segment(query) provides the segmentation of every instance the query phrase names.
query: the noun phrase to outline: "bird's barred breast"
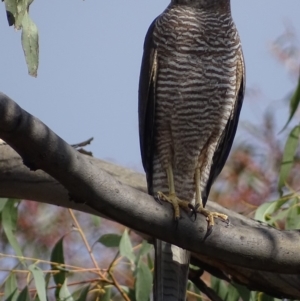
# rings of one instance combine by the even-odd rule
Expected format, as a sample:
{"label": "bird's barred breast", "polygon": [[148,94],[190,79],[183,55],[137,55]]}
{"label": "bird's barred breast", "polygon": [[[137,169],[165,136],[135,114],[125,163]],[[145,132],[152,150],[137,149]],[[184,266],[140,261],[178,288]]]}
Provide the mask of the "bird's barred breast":
{"label": "bird's barred breast", "polygon": [[[154,174],[154,184],[163,181],[158,179],[163,176],[161,170],[166,168],[167,164],[171,161],[174,169],[175,186],[190,190],[195,186],[192,180],[196,164],[203,165],[201,187],[205,186],[210,170],[212,156],[217,146],[220,137],[230,116],[236,99],[237,87],[237,54],[240,50],[240,43],[238,35],[230,15],[222,15],[215,13],[208,14],[204,11],[197,11],[185,6],[176,6],[167,9],[157,20],[154,32],[154,42],[157,46],[158,60],[158,66],[156,100],[156,132],[159,133],[156,138],[158,160],[154,160],[154,170],[160,171],[160,176]],[[176,170],[180,171],[176,177]],[[173,145],[171,151],[169,145]]]}

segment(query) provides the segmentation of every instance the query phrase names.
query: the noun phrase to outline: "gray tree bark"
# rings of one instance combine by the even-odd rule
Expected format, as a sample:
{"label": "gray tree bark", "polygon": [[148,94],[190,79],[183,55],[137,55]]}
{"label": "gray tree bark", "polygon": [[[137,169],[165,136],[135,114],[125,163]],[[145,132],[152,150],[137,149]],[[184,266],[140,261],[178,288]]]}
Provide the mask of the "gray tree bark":
{"label": "gray tree bark", "polygon": [[137,231],[147,238],[155,237],[192,251],[195,264],[219,277],[245,285],[250,289],[262,291],[278,297],[300,298],[300,231],[279,231],[265,224],[252,220],[221,207],[214,203],[208,202],[207,208],[228,214],[231,222],[229,226],[217,221],[212,234],[204,241],[207,223],[204,217],[200,216],[194,221],[184,212],[177,228],[173,220],[172,207],[167,203],[159,204],[153,198],[146,194],[146,183],[143,175],[119,166],[81,154],[55,134],[39,120],[22,109],[6,95],[0,93],[0,136],[5,142],[0,145],[0,196],[25,199],[71,208],[112,219]]}

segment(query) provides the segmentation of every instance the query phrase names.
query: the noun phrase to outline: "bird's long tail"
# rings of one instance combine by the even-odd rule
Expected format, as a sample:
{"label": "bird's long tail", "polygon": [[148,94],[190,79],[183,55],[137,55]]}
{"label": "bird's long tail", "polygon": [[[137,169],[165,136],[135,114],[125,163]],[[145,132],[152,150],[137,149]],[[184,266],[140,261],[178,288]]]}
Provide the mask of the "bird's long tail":
{"label": "bird's long tail", "polygon": [[186,301],[186,292],[188,277],[189,264],[190,256],[190,252],[160,240],[155,239],[155,265],[154,288],[154,301]]}

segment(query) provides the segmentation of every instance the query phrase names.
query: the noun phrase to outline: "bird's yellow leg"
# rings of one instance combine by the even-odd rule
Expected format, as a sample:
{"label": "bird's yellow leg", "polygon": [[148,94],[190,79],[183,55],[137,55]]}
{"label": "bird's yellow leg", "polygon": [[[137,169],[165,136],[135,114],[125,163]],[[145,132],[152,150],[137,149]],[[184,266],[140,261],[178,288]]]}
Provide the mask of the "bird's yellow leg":
{"label": "bird's yellow leg", "polygon": [[163,193],[159,191],[157,194],[158,198],[164,201],[171,203],[174,209],[174,212],[175,220],[178,220],[180,217],[180,207],[186,210],[189,210],[189,203],[190,202],[179,199],[176,195],[174,181],[173,172],[171,164],[169,164],[167,171],[168,184],[169,188],[169,194],[168,196]]}
{"label": "bird's yellow leg", "polygon": [[214,225],[214,218],[219,218],[224,221],[228,221],[228,216],[224,214],[216,212],[211,212],[203,207],[202,196],[201,197],[200,172],[200,168],[196,168],[195,173],[195,175],[196,197],[195,195],[196,203],[195,208],[197,212],[205,216],[208,223],[207,233],[206,237],[207,236],[211,233],[213,225]]}

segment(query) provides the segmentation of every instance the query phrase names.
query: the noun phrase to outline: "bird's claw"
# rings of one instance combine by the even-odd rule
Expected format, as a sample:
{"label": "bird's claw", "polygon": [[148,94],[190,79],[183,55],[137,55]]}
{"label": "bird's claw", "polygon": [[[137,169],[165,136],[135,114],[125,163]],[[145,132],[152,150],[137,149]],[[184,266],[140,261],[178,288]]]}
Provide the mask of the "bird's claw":
{"label": "bird's claw", "polygon": [[162,200],[160,194],[158,194],[154,196],[155,201],[161,205],[162,205]]}
{"label": "bird's claw", "polygon": [[204,242],[212,233],[213,231],[213,225],[209,225],[208,224],[206,233],[203,239]]}
{"label": "bird's claw", "polygon": [[195,216],[194,221],[196,221],[197,215],[197,211],[196,207],[189,203],[188,206],[189,209],[191,209],[191,217]]}

